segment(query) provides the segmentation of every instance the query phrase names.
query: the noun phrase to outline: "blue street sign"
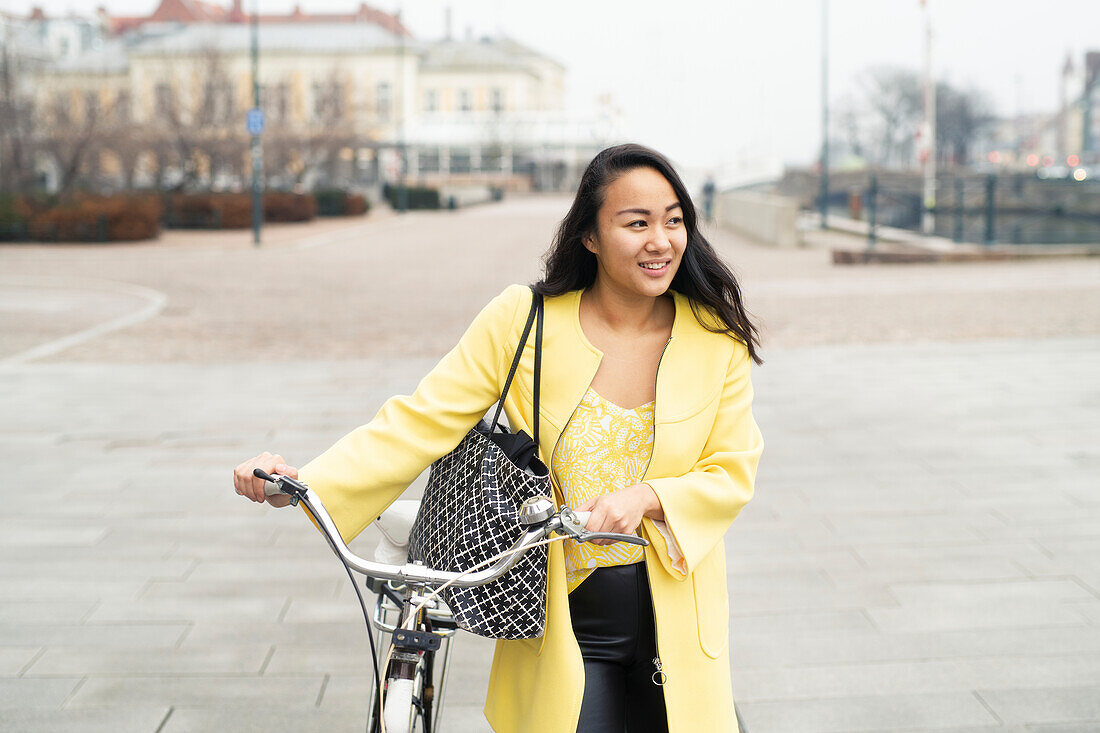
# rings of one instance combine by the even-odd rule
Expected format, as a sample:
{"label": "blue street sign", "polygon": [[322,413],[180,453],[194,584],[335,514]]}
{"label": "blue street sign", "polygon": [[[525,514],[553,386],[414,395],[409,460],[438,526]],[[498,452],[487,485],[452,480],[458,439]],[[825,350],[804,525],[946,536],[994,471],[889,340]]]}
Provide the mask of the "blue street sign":
{"label": "blue street sign", "polygon": [[250,108],[246,114],[246,120],[247,130],[250,135],[258,135],[262,133],[264,128],[264,117],[263,110],[259,108]]}

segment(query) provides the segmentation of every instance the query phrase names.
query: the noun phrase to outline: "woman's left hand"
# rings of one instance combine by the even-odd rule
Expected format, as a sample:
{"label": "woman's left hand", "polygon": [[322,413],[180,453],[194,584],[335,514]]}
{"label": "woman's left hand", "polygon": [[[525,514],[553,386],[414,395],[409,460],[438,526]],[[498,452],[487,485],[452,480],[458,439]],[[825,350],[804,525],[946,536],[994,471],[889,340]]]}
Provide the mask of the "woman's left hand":
{"label": "woman's left hand", "polygon": [[[623,534],[633,534],[639,527],[644,516],[656,519],[663,519],[663,511],[659,500],[653,489],[647,483],[641,483],[601,495],[576,508],[575,511],[590,511],[591,515],[585,528],[591,532],[603,532]],[[610,540],[592,540],[593,544],[605,546],[615,543]]]}

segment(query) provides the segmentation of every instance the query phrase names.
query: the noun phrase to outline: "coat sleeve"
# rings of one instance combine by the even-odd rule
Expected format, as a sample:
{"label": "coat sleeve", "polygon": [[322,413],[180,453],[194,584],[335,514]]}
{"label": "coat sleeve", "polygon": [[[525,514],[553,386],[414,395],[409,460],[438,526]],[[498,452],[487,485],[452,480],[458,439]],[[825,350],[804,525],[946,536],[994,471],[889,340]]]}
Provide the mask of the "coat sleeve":
{"label": "coat sleeve", "polygon": [[386,400],[373,419],[340,438],[334,445],[299,469],[299,478],[318,494],[346,542],[350,542],[412,483],[431,463],[451,451],[499,398],[507,347],[521,303],[530,304],[530,289],[512,284],[483,308],[458,342],[419,383],[412,395],[398,395]]}
{"label": "coat sleeve", "polygon": [[727,369],[714,424],[699,458],[690,471],[681,476],[645,479],[660,499],[665,517],[663,524],[644,518],[646,533],[667,572],[679,579],[685,579],[721,540],[734,520],[753,495],[756,470],[763,448],[763,438],[751,412],[753,393],[750,378],[750,360],[747,347],[737,342]]}

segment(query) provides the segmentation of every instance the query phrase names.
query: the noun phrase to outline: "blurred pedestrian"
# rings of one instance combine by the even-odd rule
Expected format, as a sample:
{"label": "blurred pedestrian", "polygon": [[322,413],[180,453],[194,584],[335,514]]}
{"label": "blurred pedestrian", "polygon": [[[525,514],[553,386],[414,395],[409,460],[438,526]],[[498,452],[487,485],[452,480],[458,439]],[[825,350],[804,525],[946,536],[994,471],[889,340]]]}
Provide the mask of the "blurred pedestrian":
{"label": "blurred pedestrian", "polygon": [[702,190],[703,198],[704,220],[709,223],[713,222],[713,205],[716,186],[713,178],[713,174],[708,173]]}

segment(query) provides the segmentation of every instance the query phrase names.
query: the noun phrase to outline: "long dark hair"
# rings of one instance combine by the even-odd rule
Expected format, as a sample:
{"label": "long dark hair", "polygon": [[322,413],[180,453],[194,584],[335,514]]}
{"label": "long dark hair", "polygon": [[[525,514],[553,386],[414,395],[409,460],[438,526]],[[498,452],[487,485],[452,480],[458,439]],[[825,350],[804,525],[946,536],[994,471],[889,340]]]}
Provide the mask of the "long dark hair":
{"label": "long dark hair", "polygon": [[[658,152],[639,144],[623,144],[604,149],[595,156],[583,173],[572,205],[562,221],[544,258],[544,277],[533,287],[546,297],[592,286],[598,273],[596,256],[582,244],[583,237],[596,231],[598,225],[597,214],[604,202],[607,187],[620,176],[638,167],[649,167],[662,174],[674,190],[681,206],[688,237],[679,267],[670,287],[688,298],[695,316],[708,331],[727,334],[744,344],[754,362],[760,365],[758,328],[751,322],[742,302],[740,287],[734,274],[698,229],[696,209],[684,184],[668,160]],[[702,314],[700,306],[709,307],[718,320]]]}

